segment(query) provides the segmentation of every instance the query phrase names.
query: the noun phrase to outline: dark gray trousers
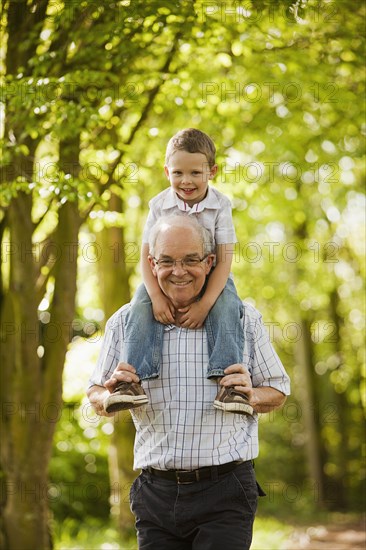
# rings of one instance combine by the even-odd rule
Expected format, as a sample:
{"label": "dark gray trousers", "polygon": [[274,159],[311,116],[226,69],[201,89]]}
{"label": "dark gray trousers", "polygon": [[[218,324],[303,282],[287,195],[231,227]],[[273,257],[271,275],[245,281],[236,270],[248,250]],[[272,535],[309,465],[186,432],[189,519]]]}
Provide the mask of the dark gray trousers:
{"label": "dark gray trousers", "polygon": [[239,465],[231,472],[221,475],[214,479],[184,484],[158,478],[147,472],[143,471],[133,483],[130,493],[131,510],[135,516],[139,550],[249,550],[252,539],[253,523],[256,511],[259,487],[256,482],[254,470],[251,461]]}

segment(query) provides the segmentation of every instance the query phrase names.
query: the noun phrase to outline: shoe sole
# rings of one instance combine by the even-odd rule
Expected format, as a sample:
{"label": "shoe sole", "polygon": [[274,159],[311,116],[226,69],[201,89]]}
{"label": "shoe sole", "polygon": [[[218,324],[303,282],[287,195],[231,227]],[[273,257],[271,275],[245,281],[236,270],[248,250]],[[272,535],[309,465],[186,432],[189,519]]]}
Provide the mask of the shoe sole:
{"label": "shoe sole", "polygon": [[216,408],[225,412],[239,413],[243,413],[252,416],[253,414],[253,409],[250,405],[243,403],[222,403],[221,401],[217,401],[215,400],[213,404],[215,408]]}
{"label": "shoe sole", "polygon": [[104,403],[104,409],[107,413],[111,412],[115,412],[121,410],[125,410],[139,407],[148,403],[149,403],[147,396],[133,396],[123,395],[125,396],[117,395],[110,395]]}

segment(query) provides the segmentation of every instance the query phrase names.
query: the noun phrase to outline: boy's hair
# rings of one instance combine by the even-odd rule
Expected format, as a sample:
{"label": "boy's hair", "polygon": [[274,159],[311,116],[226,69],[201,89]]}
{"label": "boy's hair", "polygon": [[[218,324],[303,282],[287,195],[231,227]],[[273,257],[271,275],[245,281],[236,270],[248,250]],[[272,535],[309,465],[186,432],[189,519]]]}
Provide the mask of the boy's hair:
{"label": "boy's hair", "polygon": [[171,157],[177,150],[182,150],[191,153],[200,153],[205,155],[207,159],[210,168],[214,167],[216,150],[214,143],[208,135],[199,130],[193,128],[189,128],[180,131],[169,140],[166,151],[165,163],[168,164]]}

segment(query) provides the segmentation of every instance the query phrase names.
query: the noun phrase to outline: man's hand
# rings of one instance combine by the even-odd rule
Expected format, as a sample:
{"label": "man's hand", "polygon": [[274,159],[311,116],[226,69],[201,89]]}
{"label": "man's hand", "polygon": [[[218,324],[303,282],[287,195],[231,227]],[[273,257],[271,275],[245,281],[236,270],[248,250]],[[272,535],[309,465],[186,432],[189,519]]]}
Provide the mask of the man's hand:
{"label": "man's hand", "polygon": [[253,388],[250,374],[247,368],[242,364],[235,364],[225,368],[225,376],[220,380],[220,384],[224,386],[233,386],[235,390],[243,393],[247,395],[249,403],[257,413],[262,413],[268,412],[281,406],[282,406],[286,399],[285,395],[277,389],[266,386]]}
{"label": "man's hand", "polygon": [[196,329],[202,327],[205,320],[209,312],[210,308],[204,305],[203,301],[197,301],[186,307],[178,310],[179,314],[179,322],[182,327],[192,329]]}
{"label": "man's hand", "polygon": [[139,378],[135,373],[134,367],[126,363],[119,363],[111,376],[111,378],[105,382],[104,386],[94,385],[87,390],[87,396],[96,413],[101,416],[113,417],[116,413],[107,413],[104,408],[104,402],[108,395],[113,392],[119,381],[134,382],[139,382]]}
{"label": "man's hand", "polygon": [[161,292],[152,298],[151,297],[153,312],[154,316],[157,321],[163,324],[173,324],[175,321],[175,310],[170,300]]}
{"label": "man's hand", "polygon": [[253,388],[251,378],[248,369],[242,364],[235,364],[231,365],[225,369],[225,376],[221,379],[220,384],[224,386],[233,386],[235,390],[246,394],[248,398],[251,405],[254,406],[257,401],[255,396],[255,392]]}
{"label": "man's hand", "polygon": [[134,382],[138,383],[140,380],[133,366],[127,363],[120,362],[112,374],[110,379],[107,380],[104,385],[108,390],[111,394],[113,392],[119,382],[123,381],[124,382]]}

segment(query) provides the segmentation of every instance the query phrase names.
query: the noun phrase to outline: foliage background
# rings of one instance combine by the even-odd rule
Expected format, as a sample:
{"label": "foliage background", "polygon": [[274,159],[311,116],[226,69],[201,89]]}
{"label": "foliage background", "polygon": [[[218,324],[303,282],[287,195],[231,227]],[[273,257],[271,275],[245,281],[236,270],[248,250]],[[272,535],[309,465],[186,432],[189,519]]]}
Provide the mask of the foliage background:
{"label": "foliage background", "polygon": [[[131,296],[140,279],[138,264],[141,233],[150,198],[167,186],[163,171],[166,142],[181,127],[199,127],[215,139],[219,169],[214,185],[231,198],[238,241],[233,269],[239,294],[262,312],[271,337],[292,379],[293,394],[283,409],[261,419],[261,453],[256,463],[258,479],[269,494],[259,510],[266,517],[305,519],[320,511],[358,512],[363,504],[364,379],[364,188],[364,69],[362,64],[364,5],[347,1],[216,2],[155,0],[126,2],[16,2],[27,14],[19,27],[10,25],[17,12],[5,2],[1,25],[8,46],[2,57],[3,109],[2,209],[3,295],[12,292],[12,260],[18,251],[23,273],[20,242],[17,252],[12,208],[22,200],[28,201],[34,262],[43,278],[36,305],[41,337],[34,350],[48,366],[47,345],[52,343],[51,325],[58,326],[53,313],[58,264],[77,250],[77,290],[75,306],[67,332],[69,343],[63,379],[63,409],[52,407],[53,400],[41,404],[42,420],[56,425],[49,468],[50,479],[44,497],[52,511],[54,536],[72,544],[81,523],[86,526],[86,541],[112,518],[112,524],[128,534],[132,524],[120,511],[127,505],[132,463],[120,450],[131,445],[132,425],[125,417],[116,424],[95,418],[85,399],[85,386],[96,359],[105,319]],[[62,248],[52,239],[57,229],[63,236],[62,212],[70,204],[73,210],[69,224],[76,223],[77,242],[64,237]],[[65,269],[65,285],[74,277]],[[102,536],[117,541],[115,531]]]}

